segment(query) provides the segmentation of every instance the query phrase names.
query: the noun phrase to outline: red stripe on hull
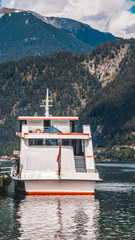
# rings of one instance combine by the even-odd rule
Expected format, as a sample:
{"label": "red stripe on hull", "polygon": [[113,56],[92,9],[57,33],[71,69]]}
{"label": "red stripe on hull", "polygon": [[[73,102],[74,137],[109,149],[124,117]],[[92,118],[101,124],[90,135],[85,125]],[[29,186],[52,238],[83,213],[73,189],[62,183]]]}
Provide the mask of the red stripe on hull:
{"label": "red stripe on hull", "polygon": [[48,192],[50,191],[46,192],[48,191],[42,192],[37,192],[31,191],[33,192],[26,192],[27,195],[94,195],[94,192]]}

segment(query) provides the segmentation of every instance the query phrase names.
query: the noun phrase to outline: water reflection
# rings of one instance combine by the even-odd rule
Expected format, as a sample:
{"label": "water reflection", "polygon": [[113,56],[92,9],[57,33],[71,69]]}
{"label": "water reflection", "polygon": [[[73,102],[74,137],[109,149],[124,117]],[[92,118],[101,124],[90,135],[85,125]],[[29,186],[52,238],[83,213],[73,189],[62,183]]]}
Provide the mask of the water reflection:
{"label": "water reflection", "polygon": [[41,239],[47,240],[54,239],[70,240],[75,239],[73,240],[89,239],[93,240],[98,239],[98,230],[99,208],[99,201],[94,198],[96,197],[90,196],[32,196],[28,196],[23,200],[22,200],[19,206],[17,214],[20,227],[19,229],[20,235],[19,239],[27,240],[36,239],[36,240]]}
{"label": "water reflection", "polygon": [[10,189],[10,196],[0,196],[0,240],[37,240],[41,239],[48,240],[114,240],[135,240],[135,234],[135,172],[133,171],[122,171],[125,170],[135,170],[135,163],[128,166],[116,164],[107,164],[107,166],[101,164],[97,166],[101,177],[104,181],[101,183],[96,185],[96,195],[95,196],[29,196],[25,197],[19,196],[13,196],[14,185],[11,184]]}
{"label": "water reflection", "polygon": [[16,221],[17,215],[18,204],[19,204],[18,200],[17,200],[13,198],[4,196],[0,196],[0,239],[5,240],[17,239],[17,236],[20,234],[18,229],[19,227],[19,223],[20,222]]}

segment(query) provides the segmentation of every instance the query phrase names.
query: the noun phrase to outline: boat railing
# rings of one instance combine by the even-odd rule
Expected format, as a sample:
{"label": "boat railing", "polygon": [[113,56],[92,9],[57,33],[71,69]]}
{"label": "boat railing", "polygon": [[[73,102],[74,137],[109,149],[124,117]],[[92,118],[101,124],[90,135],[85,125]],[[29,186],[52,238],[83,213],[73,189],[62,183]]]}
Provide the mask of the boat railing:
{"label": "boat railing", "polygon": [[[37,127],[37,128],[32,127],[34,128],[29,127],[31,128],[29,128],[24,132],[27,133],[42,133],[47,129],[42,128],[38,127],[40,128]],[[20,132],[16,132],[16,136],[19,137],[21,137],[22,133]]]}
{"label": "boat railing", "polygon": [[44,133],[45,131],[45,130],[49,129],[45,127],[29,127],[28,129],[28,133]]}
{"label": "boat railing", "polygon": [[[31,126],[33,127],[27,127],[29,128],[25,129],[25,133],[45,133],[47,129],[51,128],[49,127],[51,126],[42,127],[38,126],[40,127],[36,126],[38,127],[34,126],[35,127]],[[19,137],[21,137],[22,133],[20,132],[16,132],[16,136]],[[78,132],[73,132],[69,131],[68,133],[76,133]],[[82,133],[83,135],[83,132],[79,133],[81,134]]]}
{"label": "boat railing", "polygon": [[15,176],[17,172],[17,166],[13,166],[15,165],[9,167],[9,166],[6,167],[0,166],[0,175],[6,174],[4,175],[10,175]]}

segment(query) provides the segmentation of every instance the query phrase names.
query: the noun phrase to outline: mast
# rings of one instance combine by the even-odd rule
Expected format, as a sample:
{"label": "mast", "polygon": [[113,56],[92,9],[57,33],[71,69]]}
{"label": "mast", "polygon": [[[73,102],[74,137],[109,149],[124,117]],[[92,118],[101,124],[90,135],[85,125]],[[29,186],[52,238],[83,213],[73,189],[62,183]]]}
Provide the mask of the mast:
{"label": "mast", "polygon": [[46,98],[46,104],[45,111],[46,109],[45,116],[48,117],[49,117],[49,91],[47,87]]}
{"label": "mast", "polygon": [[42,100],[42,102],[40,106],[40,107],[44,107],[45,109],[45,115],[44,113],[45,117],[49,117],[49,108],[54,105],[49,104],[53,102],[52,100],[49,100],[49,90],[47,87],[46,94],[46,100]]}

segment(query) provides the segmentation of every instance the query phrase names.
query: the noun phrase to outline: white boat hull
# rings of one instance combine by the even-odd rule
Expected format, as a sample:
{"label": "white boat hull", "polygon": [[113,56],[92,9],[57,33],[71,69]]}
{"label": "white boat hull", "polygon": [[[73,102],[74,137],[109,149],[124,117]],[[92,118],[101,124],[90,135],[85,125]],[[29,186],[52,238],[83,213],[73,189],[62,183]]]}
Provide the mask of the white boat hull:
{"label": "white boat hull", "polygon": [[18,190],[23,191],[28,195],[57,195],[55,194],[64,195],[94,195],[95,183],[95,181],[83,180],[60,180],[27,180],[23,181],[17,180],[16,183],[17,184],[16,186]]}

